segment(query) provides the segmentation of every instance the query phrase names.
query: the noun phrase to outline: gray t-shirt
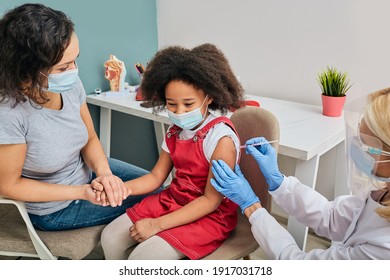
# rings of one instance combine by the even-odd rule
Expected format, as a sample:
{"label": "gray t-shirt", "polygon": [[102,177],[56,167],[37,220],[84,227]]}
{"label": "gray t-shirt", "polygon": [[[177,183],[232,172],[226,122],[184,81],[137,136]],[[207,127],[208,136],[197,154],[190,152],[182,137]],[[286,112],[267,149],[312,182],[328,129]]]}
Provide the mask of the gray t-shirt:
{"label": "gray t-shirt", "polygon": [[[54,110],[43,108],[36,105],[32,106],[29,101],[17,105],[16,107],[12,108],[12,102],[0,103],[0,144],[27,144],[27,153],[22,172],[22,177],[28,178],[55,184],[79,185],[88,183],[91,177],[91,171],[85,163],[81,155],[80,151],[86,144],[88,140],[88,132],[80,114],[80,106],[86,101],[86,93],[79,78],[73,89],[62,93],[63,107],[61,110]],[[25,204],[29,213],[40,215],[46,215],[60,210],[68,206],[72,201],[53,201],[55,202],[29,203]]]}

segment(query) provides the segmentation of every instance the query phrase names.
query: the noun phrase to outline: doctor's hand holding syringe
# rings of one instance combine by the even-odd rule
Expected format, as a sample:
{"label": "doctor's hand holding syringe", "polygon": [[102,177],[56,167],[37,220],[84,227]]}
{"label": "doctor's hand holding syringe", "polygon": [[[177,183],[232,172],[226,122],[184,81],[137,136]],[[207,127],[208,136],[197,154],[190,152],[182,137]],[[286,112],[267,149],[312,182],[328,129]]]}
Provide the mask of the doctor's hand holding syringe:
{"label": "doctor's hand holding syringe", "polygon": [[[245,178],[240,169],[239,165],[235,165],[235,173],[230,169],[224,161],[221,160],[212,162],[212,170],[215,178],[210,180],[214,187],[218,191],[239,205],[248,218],[253,211],[261,207],[260,201]],[[264,137],[257,137],[249,140],[239,148],[245,149],[247,153],[251,155],[257,162],[266,180],[270,191],[276,190],[282,182],[284,177],[279,170],[277,164],[277,157],[275,149],[269,144],[278,142],[278,140],[267,141]]]}

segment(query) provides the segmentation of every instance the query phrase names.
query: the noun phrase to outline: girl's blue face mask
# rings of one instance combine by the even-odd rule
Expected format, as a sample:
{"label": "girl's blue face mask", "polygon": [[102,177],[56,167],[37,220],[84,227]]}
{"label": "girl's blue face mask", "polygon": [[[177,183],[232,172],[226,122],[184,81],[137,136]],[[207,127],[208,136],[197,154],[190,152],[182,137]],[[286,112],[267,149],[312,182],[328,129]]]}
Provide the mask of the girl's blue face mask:
{"label": "girl's blue face mask", "polygon": [[60,73],[50,74],[47,76],[43,74],[42,75],[46,76],[48,79],[48,89],[47,87],[46,91],[57,93],[60,93],[71,90],[76,82],[78,77],[78,68],[68,70]]}
{"label": "girl's blue face mask", "polygon": [[206,96],[201,106],[198,108],[189,112],[180,114],[176,114],[168,110],[168,116],[171,121],[176,125],[183,129],[187,130],[191,130],[192,129],[201,123],[204,119],[207,113],[207,109],[204,114],[205,115],[202,115],[201,110],[207,98],[207,96]]}

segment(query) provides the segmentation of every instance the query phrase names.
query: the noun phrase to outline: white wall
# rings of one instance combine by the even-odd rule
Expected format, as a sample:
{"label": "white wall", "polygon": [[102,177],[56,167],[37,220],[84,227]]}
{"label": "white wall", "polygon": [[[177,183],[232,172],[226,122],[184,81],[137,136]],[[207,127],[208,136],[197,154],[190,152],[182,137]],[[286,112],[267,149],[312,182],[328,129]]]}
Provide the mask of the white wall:
{"label": "white wall", "polygon": [[320,105],[320,89],[316,80],[317,74],[328,65],[333,66],[349,73],[354,84],[349,93],[352,97],[388,86],[390,78],[390,38],[389,34],[390,20],[388,13],[390,9],[390,1],[385,0],[249,0],[157,0],[158,30],[159,47],[175,44],[191,47],[208,41],[219,46],[227,56],[236,74],[240,77],[246,91],[250,94],[273,97],[281,99],[306,103]]}
{"label": "white wall", "polygon": [[[191,47],[207,42],[213,43],[220,47],[228,58],[236,74],[240,79],[247,93],[316,105],[321,105],[320,89],[317,83],[317,74],[328,65],[349,72],[353,85],[348,94],[346,102],[373,91],[390,85],[390,38],[389,34],[390,20],[388,13],[390,9],[390,1],[385,0],[230,0],[157,0],[158,40],[159,48],[175,44]],[[335,153],[332,151],[321,157],[316,188],[328,198],[333,196],[334,167]],[[280,156],[279,161],[280,169],[287,175],[294,174],[295,159]],[[279,215],[280,210],[275,208]]]}

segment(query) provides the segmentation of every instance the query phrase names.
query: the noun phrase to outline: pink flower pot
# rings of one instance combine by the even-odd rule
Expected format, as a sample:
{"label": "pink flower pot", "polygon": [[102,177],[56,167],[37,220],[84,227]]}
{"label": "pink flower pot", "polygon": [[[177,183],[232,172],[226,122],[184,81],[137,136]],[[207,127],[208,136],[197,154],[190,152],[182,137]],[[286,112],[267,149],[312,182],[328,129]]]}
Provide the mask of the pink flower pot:
{"label": "pink flower pot", "polygon": [[346,98],[346,96],[339,97],[329,96],[322,94],[322,99],[323,115],[331,117],[337,117],[341,116],[341,115]]}

